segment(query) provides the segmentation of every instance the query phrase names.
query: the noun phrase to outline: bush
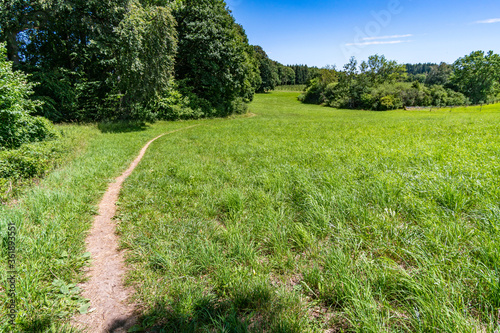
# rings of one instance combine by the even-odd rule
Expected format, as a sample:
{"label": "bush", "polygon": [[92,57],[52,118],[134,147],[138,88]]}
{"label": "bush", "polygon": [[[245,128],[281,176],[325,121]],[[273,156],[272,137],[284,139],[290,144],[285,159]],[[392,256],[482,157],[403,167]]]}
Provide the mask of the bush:
{"label": "bush", "polygon": [[57,165],[62,157],[64,152],[68,149],[58,141],[47,141],[22,145],[19,149],[0,151],[0,202],[5,200],[11,195],[14,190],[19,188],[19,184],[31,179],[40,177]]}
{"label": "bush", "polygon": [[191,103],[189,96],[184,96],[176,89],[171,89],[166,93],[164,97],[160,99],[157,113],[158,119],[163,120],[175,120],[184,119],[199,118],[203,116],[203,113],[201,109],[193,109],[190,107]]}
{"label": "bush", "polygon": [[231,102],[231,113],[238,114],[246,114],[248,111],[248,106],[246,102],[245,102],[243,98],[237,98]]}
{"label": "bush", "polygon": [[40,117],[33,117],[28,115],[20,114],[8,116],[0,111],[0,148],[4,148],[11,149],[20,147],[23,144],[33,142],[38,142],[59,137],[53,126],[47,119]]}
{"label": "bush", "polygon": [[299,96],[299,100],[305,103],[310,104],[320,104],[324,102],[324,100],[322,92],[324,88],[319,78],[314,78],[316,79],[311,80],[307,87],[305,92]]}
{"label": "bush", "polygon": [[382,97],[380,100],[380,109],[384,110],[388,110],[393,109],[396,107],[396,102],[397,104],[395,97],[391,95],[389,95]]}
{"label": "bush", "polygon": [[402,108],[406,106],[443,106],[462,105],[467,104],[468,100],[464,95],[443,86],[435,84],[429,87],[419,81],[405,82],[406,74],[403,67],[392,61],[388,61],[383,57],[373,56],[368,63],[362,63],[358,71],[355,59],[345,66],[343,71],[338,71],[333,68],[320,69],[319,76],[310,80],[304,93],[299,96],[299,100],[305,103],[321,104],[336,108],[363,109],[378,110],[382,111]]}
{"label": "bush", "polygon": [[12,63],[6,60],[6,52],[4,44],[0,44],[0,148],[17,148],[25,143],[45,140],[57,136],[56,132],[50,122],[43,118],[30,116],[30,113],[34,112],[39,105],[40,107],[40,102],[30,100],[30,97],[33,93],[33,84],[28,82],[28,76],[21,72],[12,70]]}
{"label": "bush", "polygon": [[[36,99],[42,102],[41,108],[40,106],[33,115],[38,115],[56,122],[81,120],[82,116],[81,114],[83,107],[78,105],[78,89],[74,89],[77,83],[82,81],[82,76],[76,73],[71,73],[70,71],[59,68],[52,71],[39,71],[33,72],[30,76],[30,81],[39,83],[34,88],[34,95]],[[87,95],[94,90],[88,87],[85,87],[81,90]]]}

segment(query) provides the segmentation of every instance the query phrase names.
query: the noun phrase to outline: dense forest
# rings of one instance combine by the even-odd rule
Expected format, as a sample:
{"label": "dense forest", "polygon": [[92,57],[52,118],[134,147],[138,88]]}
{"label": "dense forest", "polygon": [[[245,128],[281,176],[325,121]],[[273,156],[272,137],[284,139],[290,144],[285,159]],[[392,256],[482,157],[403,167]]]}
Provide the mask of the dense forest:
{"label": "dense forest", "polygon": [[243,27],[236,23],[224,0],[180,1],[169,0],[71,1],[2,1],[0,12],[0,40],[6,49],[7,57],[16,72],[29,74],[24,99],[29,98],[34,104],[25,110],[26,114],[42,116],[56,122],[118,120],[140,120],[194,118],[208,116],[222,116],[243,111],[255,92],[265,92],[273,89],[278,85],[305,84],[318,74],[319,69],[303,65],[285,66],[269,58],[261,47],[250,45]]}

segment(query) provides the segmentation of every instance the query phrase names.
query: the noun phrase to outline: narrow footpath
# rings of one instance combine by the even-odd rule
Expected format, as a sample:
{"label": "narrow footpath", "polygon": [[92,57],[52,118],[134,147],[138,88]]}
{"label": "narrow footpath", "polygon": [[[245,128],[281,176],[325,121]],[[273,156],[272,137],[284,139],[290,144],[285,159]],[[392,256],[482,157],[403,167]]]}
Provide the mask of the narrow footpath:
{"label": "narrow footpath", "polygon": [[148,148],[154,141],[166,135],[192,128],[200,125],[195,125],[162,134],[148,142],[141,150],[139,155],[131,164],[128,169],[111,184],[99,204],[98,215],[94,220],[93,226],[86,240],[87,251],[91,253],[92,262],[87,271],[88,281],[79,285],[83,291],[82,296],[90,300],[90,313],[75,316],[71,322],[74,327],[93,333],[114,332],[125,332],[137,322],[136,305],[129,302],[134,290],[125,287],[123,281],[126,271],[123,252],[119,250],[119,238],[116,234],[116,224],[113,220],[116,214],[116,205],[123,183],[131,174],[142,159]]}

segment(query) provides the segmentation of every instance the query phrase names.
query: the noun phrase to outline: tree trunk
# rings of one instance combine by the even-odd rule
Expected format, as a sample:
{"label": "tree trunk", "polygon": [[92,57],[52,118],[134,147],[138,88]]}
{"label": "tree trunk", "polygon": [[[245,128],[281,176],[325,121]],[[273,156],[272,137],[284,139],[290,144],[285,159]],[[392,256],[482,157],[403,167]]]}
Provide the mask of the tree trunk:
{"label": "tree trunk", "polygon": [[7,34],[7,52],[8,60],[12,61],[14,64],[14,66],[18,66],[20,62],[19,55],[19,46],[17,40],[17,32],[13,31],[7,31],[6,36]]}

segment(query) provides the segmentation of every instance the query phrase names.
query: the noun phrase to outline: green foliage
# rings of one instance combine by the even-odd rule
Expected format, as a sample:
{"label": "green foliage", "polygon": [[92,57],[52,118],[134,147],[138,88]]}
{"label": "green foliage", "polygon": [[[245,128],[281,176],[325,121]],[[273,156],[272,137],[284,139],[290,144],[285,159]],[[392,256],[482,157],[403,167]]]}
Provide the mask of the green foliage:
{"label": "green foliage", "polygon": [[[22,56],[16,60],[20,67],[33,74],[32,79],[44,83],[35,89],[36,99],[46,102],[38,113],[56,121],[87,121],[119,119],[153,120],[156,104],[172,79],[176,45],[175,22],[168,6],[142,6],[139,2],[128,0],[113,1],[109,0],[45,1],[41,0],[22,5],[19,1],[14,1],[2,11],[0,25],[8,30],[6,37],[10,49],[16,49]],[[20,20],[14,24],[7,20],[9,15]],[[7,39],[9,34],[19,38],[12,40]]]}
{"label": "green foliage", "polygon": [[259,46],[254,46],[255,55],[259,63],[259,68],[261,79],[261,83],[256,92],[262,93],[267,92],[274,89],[280,82],[280,78],[279,74],[278,63],[270,59],[263,49]]}
{"label": "green foliage", "polygon": [[465,57],[458,59],[453,65],[454,72],[451,78],[451,83],[461,92],[472,100],[474,104],[484,103],[495,99],[500,90],[500,55],[493,53],[493,50],[486,53],[482,51],[476,51]]}
{"label": "green foliage", "polygon": [[278,63],[277,65],[278,67],[279,85],[291,85],[295,84],[295,72],[291,67],[282,65]]}
{"label": "green foliage", "polygon": [[[35,98],[44,101],[44,105],[38,113],[56,121],[91,121],[105,118],[110,108],[108,101],[114,86],[113,75],[116,71],[116,53],[114,49],[118,44],[115,29],[123,18],[130,0],[48,1],[39,0],[28,2],[15,0],[10,2],[3,12],[4,16],[0,16],[0,24],[6,27],[6,37],[9,50],[17,50],[8,55],[19,67],[29,73],[33,73],[32,80],[44,83],[35,88]],[[17,20],[7,20],[13,16]],[[12,35],[17,38],[7,38]],[[17,52],[21,56],[16,58]]]}
{"label": "green foliage", "polygon": [[464,95],[438,85],[431,86],[430,88],[416,82],[412,83],[400,82],[401,83],[379,85],[371,90],[369,95],[363,103],[363,108],[374,110],[385,110],[396,109],[408,106],[456,106],[465,105],[467,101]]}
{"label": "green foliage", "polygon": [[[255,92],[261,85],[259,62],[242,26],[235,23],[223,0],[185,1],[157,0],[98,0],[54,1],[38,0],[27,3],[20,0],[5,0],[0,9],[1,41],[7,42],[8,57],[16,66],[32,74],[30,81],[42,83],[34,88],[33,99],[44,103],[35,112],[54,121],[154,120],[161,108],[165,118],[177,117],[222,116],[242,111],[238,101],[250,102]],[[165,116],[166,98],[176,78],[178,90],[189,102],[189,106],[179,108],[173,105]],[[285,80],[292,81],[292,73],[288,72]]]}
{"label": "green foliage", "polygon": [[44,140],[56,137],[57,135],[50,122],[43,118],[30,116],[40,104],[31,100],[30,97],[33,93],[33,84],[29,83],[27,75],[19,71],[13,71],[11,62],[6,60],[6,50],[4,45],[0,45],[0,149],[5,148],[9,149],[16,148],[25,143]]}
{"label": "green foliage", "polygon": [[319,75],[316,77],[311,79],[306,86],[305,91],[300,97],[299,95],[299,100],[309,104],[321,104],[327,102],[329,98],[333,92],[338,86],[339,82],[339,75],[334,68],[325,68],[320,70],[319,71]]}
{"label": "green foliage", "polygon": [[0,44],[0,109],[3,112],[13,114],[30,113],[34,112],[38,104],[30,100],[29,96],[33,93],[32,89],[34,85],[28,82],[28,76],[19,71],[13,71],[11,62],[6,59],[6,50],[4,44]]}
{"label": "green foliage", "polygon": [[387,95],[381,98],[380,99],[380,106],[382,110],[387,110],[394,109],[401,103],[397,103],[400,102],[392,95]]}
{"label": "green foliage", "polygon": [[4,148],[11,149],[19,147],[23,144],[27,143],[47,140],[57,138],[58,134],[49,120],[41,117],[34,117],[24,114],[6,115],[4,112],[0,111],[0,148]]}
{"label": "green foliage", "polygon": [[255,50],[253,46],[249,44],[248,38],[245,31],[241,25],[235,23],[235,27],[237,34],[238,38],[245,48],[245,64],[244,68],[245,72],[245,79],[243,87],[243,91],[242,97],[245,102],[250,102],[253,100],[255,92],[258,90],[262,83],[261,73],[259,67],[259,61],[256,55]]}
{"label": "green foliage", "polygon": [[[185,93],[183,94],[178,90],[174,87],[164,94],[164,96],[160,100],[158,104],[158,110],[157,115],[158,119],[163,120],[170,120],[189,119],[193,118],[195,119],[199,118],[203,116],[203,112],[200,108],[196,109],[196,106],[200,104],[192,101],[191,99],[197,99],[197,96],[191,93]],[[192,105],[195,109],[191,109]]]}
{"label": "green foliage", "polygon": [[51,141],[47,142],[41,142],[22,145],[19,149],[0,151],[0,202],[4,202],[13,195],[15,195],[20,186],[24,183],[28,182],[32,179],[41,177],[55,166],[66,151],[59,141]]}
{"label": "green foliage", "polygon": [[407,82],[407,76],[405,66],[388,60],[383,56],[370,56],[368,62],[362,62],[358,69],[357,61],[353,58],[344,67],[342,71],[336,71],[328,68],[320,70],[320,77],[310,80],[305,92],[298,99],[306,103],[329,105],[336,108],[354,108],[384,111],[401,108],[407,106],[426,106],[465,105],[469,100],[461,93],[457,92],[436,83],[446,82],[449,75],[449,66],[445,64],[429,68],[433,76],[425,76],[432,81],[432,85],[428,86],[424,85],[425,77],[419,81]]}
{"label": "green foliage", "polygon": [[149,7],[143,8],[139,3],[133,3],[129,6],[129,10],[116,30],[119,41],[117,63],[117,86],[120,96],[116,118],[125,118],[140,120],[154,120],[154,112],[163,93],[167,91],[173,79],[175,56],[177,45],[177,34],[175,28],[175,21],[168,7]]}
{"label": "green foliage", "polygon": [[425,83],[429,85],[442,85],[444,86],[450,83],[450,78],[453,72],[453,67],[443,62],[439,65],[432,66],[430,71],[427,75],[425,79]]}
{"label": "green foliage", "polygon": [[[37,110],[36,114],[44,117],[56,122],[82,120],[84,116],[89,108],[88,101],[82,96],[93,96],[94,88],[90,85],[83,82],[77,85],[74,83],[84,78],[77,74],[70,71],[64,68],[55,68],[57,69],[44,71],[40,70],[33,71],[31,75],[31,81],[39,83],[34,87],[34,98],[44,104]],[[91,109],[96,111],[100,99],[97,99]]]}
{"label": "green foliage", "polygon": [[362,62],[360,66],[360,75],[366,77],[370,85],[374,86],[378,84],[385,83],[393,83],[400,82],[405,80],[407,75],[405,65],[401,65],[394,61],[387,60],[385,56],[373,55],[375,56],[370,56],[367,62]]}
{"label": "green foliage", "polygon": [[295,77],[295,83],[293,84],[299,85],[303,85],[307,84],[310,80],[317,76],[318,68],[314,67],[309,67],[306,65],[288,65],[290,66],[286,66],[290,68],[294,71]]}
{"label": "green foliage", "polygon": [[224,116],[232,113],[232,102],[238,98],[249,98],[251,94],[253,65],[250,61],[248,46],[245,42],[246,37],[241,27],[236,25],[223,0],[184,0],[173,11],[178,23],[179,42],[175,70],[175,75],[181,89],[189,90],[200,99],[200,104],[191,108],[196,109],[201,108],[205,116]]}
{"label": "green foliage", "polygon": [[405,65],[408,75],[416,76],[417,75],[423,75],[425,76],[432,71],[433,67],[437,66],[437,64],[431,63],[420,63],[418,64],[407,64]]}

